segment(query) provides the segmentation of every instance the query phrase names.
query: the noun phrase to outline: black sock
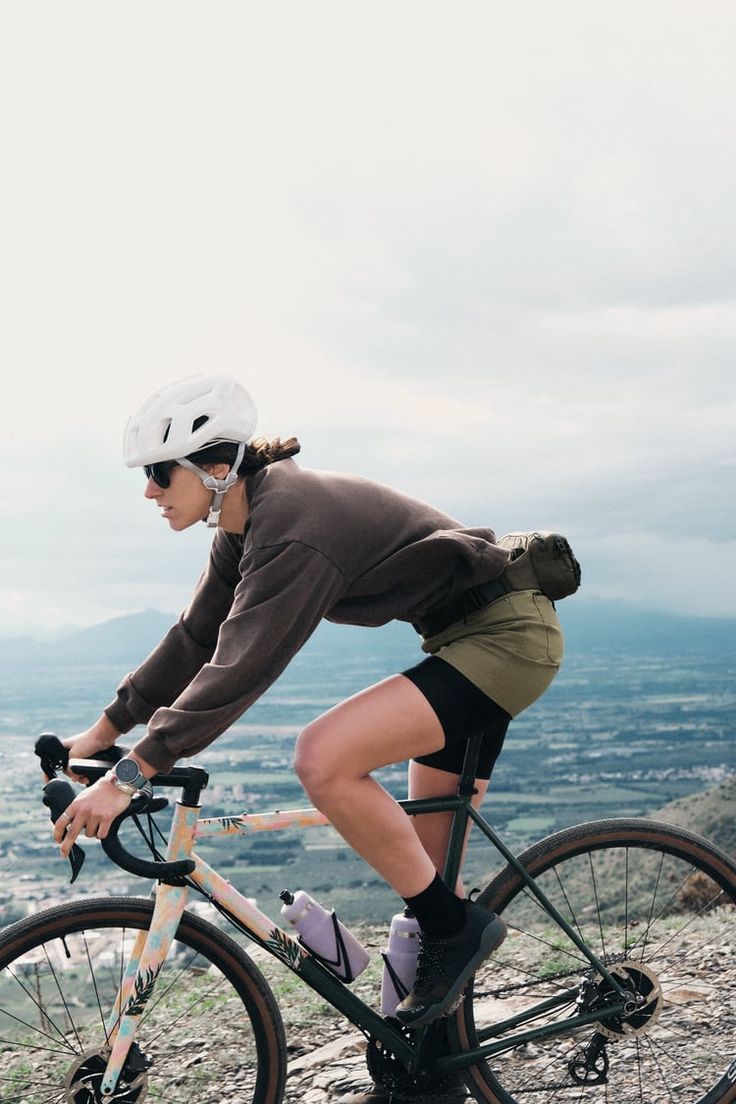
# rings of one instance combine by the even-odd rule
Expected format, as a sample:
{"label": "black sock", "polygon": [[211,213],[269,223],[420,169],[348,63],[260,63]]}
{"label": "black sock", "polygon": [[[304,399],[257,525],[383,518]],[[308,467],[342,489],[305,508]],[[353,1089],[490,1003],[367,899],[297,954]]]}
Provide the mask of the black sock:
{"label": "black sock", "polygon": [[458,933],[463,927],[465,920],[465,910],[463,901],[450,890],[437,873],[431,884],[423,891],[415,896],[403,899],[414,914],[419,924],[421,931],[431,935],[450,936]]}

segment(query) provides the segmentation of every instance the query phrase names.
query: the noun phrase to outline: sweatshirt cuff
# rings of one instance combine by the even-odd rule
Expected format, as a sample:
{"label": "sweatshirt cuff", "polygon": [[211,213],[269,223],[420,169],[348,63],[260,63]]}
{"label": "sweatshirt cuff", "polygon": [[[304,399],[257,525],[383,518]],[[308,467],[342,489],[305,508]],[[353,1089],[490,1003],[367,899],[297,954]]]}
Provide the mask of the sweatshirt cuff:
{"label": "sweatshirt cuff", "polygon": [[104,708],[103,712],[108,718],[119,733],[123,734],[128,732],[138,723],[122,701],[116,699]]}
{"label": "sweatshirt cuff", "polygon": [[116,698],[105,707],[104,711],[112,723],[121,733],[125,733],[138,724],[144,724],[148,722],[157,708],[140,695],[134,686],[130,675],[127,675],[117,689]]}
{"label": "sweatshirt cuff", "polygon": [[132,750],[143,760],[159,773],[167,773],[176,765],[177,757],[170,752],[163,737],[147,732],[143,738],[135,744]]}

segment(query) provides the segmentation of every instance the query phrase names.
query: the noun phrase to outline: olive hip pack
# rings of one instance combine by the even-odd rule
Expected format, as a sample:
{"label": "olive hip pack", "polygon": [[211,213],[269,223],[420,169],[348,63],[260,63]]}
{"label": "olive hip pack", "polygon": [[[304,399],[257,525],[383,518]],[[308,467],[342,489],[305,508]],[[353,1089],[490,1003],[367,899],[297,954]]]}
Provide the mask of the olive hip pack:
{"label": "olive hip pack", "polygon": [[508,533],[497,541],[498,546],[507,550],[510,554],[508,563],[503,573],[503,579],[513,590],[536,589],[555,601],[577,592],[581,581],[581,568],[567,539],[558,533],[543,531]]}

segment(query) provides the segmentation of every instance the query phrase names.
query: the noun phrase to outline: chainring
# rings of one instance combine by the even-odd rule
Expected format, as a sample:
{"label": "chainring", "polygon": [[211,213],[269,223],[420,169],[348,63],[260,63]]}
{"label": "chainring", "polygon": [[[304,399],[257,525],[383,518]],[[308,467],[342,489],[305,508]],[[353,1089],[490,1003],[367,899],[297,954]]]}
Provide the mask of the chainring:
{"label": "chainring", "polygon": [[[426,1072],[414,1077],[400,1059],[378,1039],[371,1037],[368,1041],[366,1052],[366,1064],[370,1075],[375,1084],[389,1091],[430,1091],[435,1095],[441,1096],[443,1091],[456,1083],[456,1075],[450,1074],[443,1075],[431,1067]],[[428,1025],[427,1031],[431,1033],[432,1053],[437,1055],[447,1050],[447,1037],[446,1024],[442,1021]],[[409,1039],[416,1033],[395,1020],[391,1020],[392,1026],[396,1027]]]}

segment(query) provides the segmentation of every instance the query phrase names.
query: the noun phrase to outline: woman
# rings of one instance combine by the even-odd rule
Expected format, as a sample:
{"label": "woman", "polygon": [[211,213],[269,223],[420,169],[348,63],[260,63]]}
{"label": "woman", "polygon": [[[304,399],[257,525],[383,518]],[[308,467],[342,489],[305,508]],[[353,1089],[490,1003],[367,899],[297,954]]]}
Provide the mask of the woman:
{"label": "woman", "polygon": [[[252,439],[256,418],[253,402],[237,381],[228,376],[198,376],[174,383],[153,394],[128,421],[124,442],[124,463],[145,468],[146,494],[176,532],[202,520],[216,530],[208,563],[187,610],[149,657],[120,685],[115,699],[91,728],[68,742],[74,757],[92,757],[139,723],[148,728],[120,766],[78,796],[54,830],[65,855],[81,832],[102,838],[144,780],[208,746],[272,684],[324,617],[337,622],[370,626],[398,619],[414,624],[430,657],[337,705],[305,728],[296,744],[295,770],[312,802],[325,813],[344,839],[392,886],[416,915],[422,932],[418,981],[396,1014],[409,1026],[421,1026],[449,1012],[473,972],[504,938],[504,922],[446,887],[439,874],[447,840],[447,816],[410,818],[370,774],[379,767],[408,759],[411,797],[454,793],[467,740],[473,732],[484,732],[477,801],[482,798],[511,717],[532,703],[552,681],[562,657],[562,636],[552,603],[536,590],[512,591],[503,575],[509,554],[496,545],[490,529],[468,529],[431,507],[367,479],[299,468],[291,457],[299,451],[298,441]],[[389,1098],[378,1089],[351,1099],[376,1104]]]}

